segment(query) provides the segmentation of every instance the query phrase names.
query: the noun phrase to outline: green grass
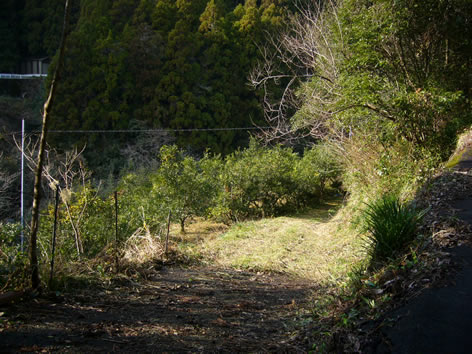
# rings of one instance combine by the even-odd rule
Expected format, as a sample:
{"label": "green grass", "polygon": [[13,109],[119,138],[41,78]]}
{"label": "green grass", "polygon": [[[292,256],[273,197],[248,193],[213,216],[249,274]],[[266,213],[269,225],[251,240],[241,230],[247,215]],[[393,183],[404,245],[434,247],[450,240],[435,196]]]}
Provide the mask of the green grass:
{"label": "green grass", "polygon": [[381,262],[392,258],[416,237],[418,224],[428,210],[420,210],[409,204],[401,202],[397,196],[387,195],[373,202],[368,204],[363,216],[365,223],[365,230],[367,233],[368,252],[373,262]]}
{"label": "green grass", "polygon": [[[235,224],[225,232],[208,234],[195,238],[195,231],[188,235],[183,236],[181,250],[194,256],[198,254],[208,261],[222,266],[271,272],[287,273],[292,275],[309,279],[315,283],[337,282],[345,278],[352,265],[360,260],[363,256],[362,245],[356,233],[349,231],[341,216],[337,215],[342,201],[336,200],[302,214],[290,216],[263,219]],[[193,227],[199,229],[204,232],[197,222]]]}
{"label": "green grass", "polygon": [[445,169],[446,168],[450,169],[453,168],[461,161],[462,157],[466,150],[464,150],[462,151],[457,153],[453,155],[445,165]]}

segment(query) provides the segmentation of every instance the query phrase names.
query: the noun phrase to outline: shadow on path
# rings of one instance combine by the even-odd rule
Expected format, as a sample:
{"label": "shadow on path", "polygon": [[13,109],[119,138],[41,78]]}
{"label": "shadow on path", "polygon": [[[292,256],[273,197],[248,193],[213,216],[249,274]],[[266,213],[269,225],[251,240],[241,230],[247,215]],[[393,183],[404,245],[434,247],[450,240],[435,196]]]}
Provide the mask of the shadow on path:
{"label": "shadow on path", "polygon": [[470,353],[472,349],[472,249],[466,246],[459,246],[450,251],[458,263],[462,265],[462,269],[453,280],[455,284],[442,288],[434,288],[426,290],[419,296],[413,299],[405,306],[395,311],[388,316],[393,323],[393,327],[385,326],[382,331],[385,340],[379,346],[375,352],[382,353],[455,353]]}
{"label": "shadow on path", "polygon": [[204,268],[192,269],[169,267],[155,273],[151,280],[141,283],[116,285],[102,290],[91,289],[65,299],[61,304],[41,299],[3,309],[9,324],[0,327],[0,352],[48,352],[55,351],[71,353],[104,352],[229,352],[302,352],[304,348],[297,348],[288,343],[297,308],[307,300],[312,288],[302,280],[295,280],[281,275],[267,275],[233,270]]}
{"label": "shadow on path", "polygon": [[[384,319],[381,331],[382,341],[372,351],[376,353],[400,353],[404,354],[435,353],[472,353],[472,248],[466,245],[446,249],[451,255],[460,270],[448,280],[449,285],[442,288],[431,288],[426,290],[419,296],[410,300],[407,304],[392,312]],[[472,190],[467,190],[460,195],[456,196],[448,203],[450,208],[454,212],[452,216],[472,225]],[[460,162],[454,170],[463,175],[463,179],[470,183],[472,177],[469,173],[472,166],[472,151],[468,151],[463,156]],[[444,189],[443,194],[451,192]]]}

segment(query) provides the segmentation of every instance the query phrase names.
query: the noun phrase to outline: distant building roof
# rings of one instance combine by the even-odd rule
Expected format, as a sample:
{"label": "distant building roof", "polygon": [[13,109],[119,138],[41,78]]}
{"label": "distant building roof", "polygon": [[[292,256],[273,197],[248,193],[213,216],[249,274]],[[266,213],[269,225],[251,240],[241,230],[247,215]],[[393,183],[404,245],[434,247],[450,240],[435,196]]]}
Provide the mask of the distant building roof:
{"label": "distant building roof", "polygon": [[19,68],[18,73],[0,73],[0,79],[29,79],[36,78],[47,77],[50,63],[50,57],[44,57],[42,58],[35,58],[27,59],[21,62],[18,67]]}

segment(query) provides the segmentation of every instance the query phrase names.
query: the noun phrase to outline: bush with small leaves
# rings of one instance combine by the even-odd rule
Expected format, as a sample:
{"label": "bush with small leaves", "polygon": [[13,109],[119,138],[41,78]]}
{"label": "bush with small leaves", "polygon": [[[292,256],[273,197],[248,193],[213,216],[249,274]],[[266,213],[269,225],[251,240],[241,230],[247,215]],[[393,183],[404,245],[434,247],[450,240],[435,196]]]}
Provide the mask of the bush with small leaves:
{"label": "bush with small leaves", "polygon": [[157,235],[165,225],[165,221],[168,211],[163,203],[152,195],[153,185],[153,180],[158,172],[145,172],[131,173],[123,177],[118,185],[119,201],[119,211],[120,219],[127,221],[122,231],[126,236],[130,236],[139,228],[143,228],[147,230],[152,234]]}
{"label": "bush with small leaves", "polygon": [[328,186],[336,182],[340,176],[341,172],[341,168],[333,152],[328,145],[318,144],[309,149],[305,150],[303,157],[299,159],[293,170],[293,179],[297,187],[296,192],[297,204],[301,206],[320,201],[326,195]]}
{"label": "bush with small leaves", "polygon": [[219,189],[219,171],[222,167],[218,157],[212,158],[207,155],[199,160],[184,155],[184,153],[175,146],[163,146],[160,151],[161,165],[158,171],[153,178],[152,197],[158,202],[163,203],[163,208],[171,211],[174,218],[178,219],[180,223],[182,232],[185,232],[185,223],[188,218],[194,216],[205,216],[212,205],[213,201],[217,194]]}
{"label": "bush with small leaves", "polygon": [[243,219],[249,217],[269,216],[279,214],[289,207],[296,189],[292,174],[293,168],[300,158],[290,149],[278,146],[270,148],[260,146],[253,141],[247,149],[234,152],[225,159],[225,165],[222,178],[224,187],[224,194],[221,199],[221,208],[229,210],[233,219]]}

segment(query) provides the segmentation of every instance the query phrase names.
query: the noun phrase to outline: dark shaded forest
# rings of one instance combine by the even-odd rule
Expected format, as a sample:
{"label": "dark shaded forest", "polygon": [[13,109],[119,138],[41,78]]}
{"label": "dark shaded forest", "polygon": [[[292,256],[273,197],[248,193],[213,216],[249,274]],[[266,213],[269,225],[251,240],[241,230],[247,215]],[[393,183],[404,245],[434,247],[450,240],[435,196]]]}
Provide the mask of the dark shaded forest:
{"label": "dark shaded forest", "polygon": [[[63,82],[58,91],[58,104],[54,107],[51,130],[118,130],[171,129],[165,142],[172,141],[197,154],[207,151],[226,154],[241,146],[247,146],[250,137],[246,131],[185,131],[195,129],[210,129],[252,127],[256,124],[262,125],[262,109],[257,92],[247,85],[249,72],[260,57],[259,48],[266,35],[282,29],[286,8],[286,1],[274,0],[255,1],[206,0],[194,1],[147,0],[93,1],[74,1],[67,45]],[[52,59],[50,70],[54,70],[62,25],[63,4],[56,1],[2,1],[0,25],[0,39],[3,49],[0,58],[0,72],[15,72],[23,59],[48,57]],[[116,171],[125,165],[120,150],[127,144],[139,140],[141,136],[126,134],[97,134],[57,135],[51,136],[51,144],[66,150],[77,144],[87,146],[87,159],[92,167],[106,164]],[[3,83],[11,89],[12,83]]]}

